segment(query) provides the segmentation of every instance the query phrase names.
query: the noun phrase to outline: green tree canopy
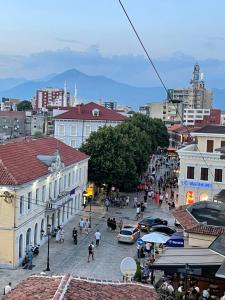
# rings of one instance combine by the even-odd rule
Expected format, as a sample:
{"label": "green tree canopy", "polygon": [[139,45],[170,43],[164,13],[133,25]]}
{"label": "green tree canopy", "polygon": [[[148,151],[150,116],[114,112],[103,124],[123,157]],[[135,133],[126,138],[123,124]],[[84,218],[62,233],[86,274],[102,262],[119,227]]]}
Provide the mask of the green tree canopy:
{"label": "green tree canopy", "polygon": [[169,143],[167,129],[161,120],[157,119],[153,119],[141,114],[135,114],[129,119],[115,127],[106,127],[100,128],[97,132],[93,132],[88,139],[82,146],[80,150],[84,152],[90,156],[89,165],[89,180],[93,181],[98,184],[106,183],[109,187],[114,186],[124,190],[130,190],[134,188],[140,179],[141,176],[146,172],[151,154],[157,150],[157,147],[167,147]]}
{"label": "green tree canopy", "polygon": [[17,110],[20,111],[28,111],[32,110],[32,103],[30,101],[26,100],[22,101],[17,105]]}

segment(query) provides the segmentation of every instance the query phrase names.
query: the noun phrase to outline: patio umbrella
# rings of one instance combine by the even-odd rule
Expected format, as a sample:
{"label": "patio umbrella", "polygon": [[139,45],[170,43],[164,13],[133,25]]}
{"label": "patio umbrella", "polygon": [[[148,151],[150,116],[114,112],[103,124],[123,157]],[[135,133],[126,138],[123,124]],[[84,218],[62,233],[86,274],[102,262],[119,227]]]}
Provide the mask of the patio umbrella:
{"label": "patio umbrella", "polygon": [[156,232],[152,232],[152,233],[144,235],[141,239],[146,242],[150,242],[154,243],[154,259],[155,257],[155,243],[161,244],[165,244],[170,238],[171,237],[167,235],[162,233]]}
{"label": "patio umbrella", "polygon": [[159,232],[152,232],[152,233],[144,235],[141,239],[146,242],[150,242],[154,243],[165,244],[170,238],[171,237],[167,235]]}

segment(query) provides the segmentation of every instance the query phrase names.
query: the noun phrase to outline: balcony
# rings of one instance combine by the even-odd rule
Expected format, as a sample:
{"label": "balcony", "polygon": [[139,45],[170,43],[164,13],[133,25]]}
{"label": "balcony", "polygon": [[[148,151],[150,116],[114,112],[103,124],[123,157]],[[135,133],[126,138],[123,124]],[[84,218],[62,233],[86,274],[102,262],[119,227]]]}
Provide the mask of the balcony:
{"label": "balcony", "polygon": [[55,199],[54,199],[50,197],[46,204],[46,212],[52,212],[58,209],[68,202],[68,201],[72,199],[72,197],[70,195],[70,191],[64,191],[60,193],[59,194]]}

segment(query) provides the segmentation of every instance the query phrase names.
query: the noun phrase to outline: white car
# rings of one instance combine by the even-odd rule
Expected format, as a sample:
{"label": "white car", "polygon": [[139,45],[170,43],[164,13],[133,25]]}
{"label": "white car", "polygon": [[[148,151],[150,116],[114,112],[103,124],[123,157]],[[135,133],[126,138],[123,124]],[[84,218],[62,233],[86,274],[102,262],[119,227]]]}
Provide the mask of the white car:
{"label": "white car", "polygon": [[133,243],[139,238],[140,234],[140,232],[138,228],[131,226],[124,226],[120,231],[120,232],[117,237],[118,238],[118,242],[129,243]]}

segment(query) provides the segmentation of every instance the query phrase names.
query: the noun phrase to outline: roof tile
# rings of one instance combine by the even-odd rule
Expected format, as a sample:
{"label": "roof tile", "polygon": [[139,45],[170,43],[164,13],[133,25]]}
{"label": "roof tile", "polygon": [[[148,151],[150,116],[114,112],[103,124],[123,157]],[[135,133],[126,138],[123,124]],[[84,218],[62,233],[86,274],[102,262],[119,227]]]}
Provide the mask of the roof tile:
{"label": "roof tile", "polygon": [[[55,119],[69,119],[88,120],[117,121],[123,121],[127,119],[128,118],[115,111],[111,110],[93,102],[91,102],[87,104],[82,104],[78,105],[72,109],[69,110],[69,111],[56,116]],[[98,109],[100,113],[99,112],[99,116],[93,116],[92,111],[94,109]]]}
{"label": "roof tile", "polygon": [[53,155],[58,148],[62,160],[66,166],[85,159],[89,157],[81,152],[75,149],[52,137],[47,137],[34,140],[25,140],[18,142],[0,145],[0,185],[13,185],[22,184],[30,181],[45,175],[49,173],[47,164],[46,165],[38,159],[37,160],[37,155],[41,154],[44,155]]}

